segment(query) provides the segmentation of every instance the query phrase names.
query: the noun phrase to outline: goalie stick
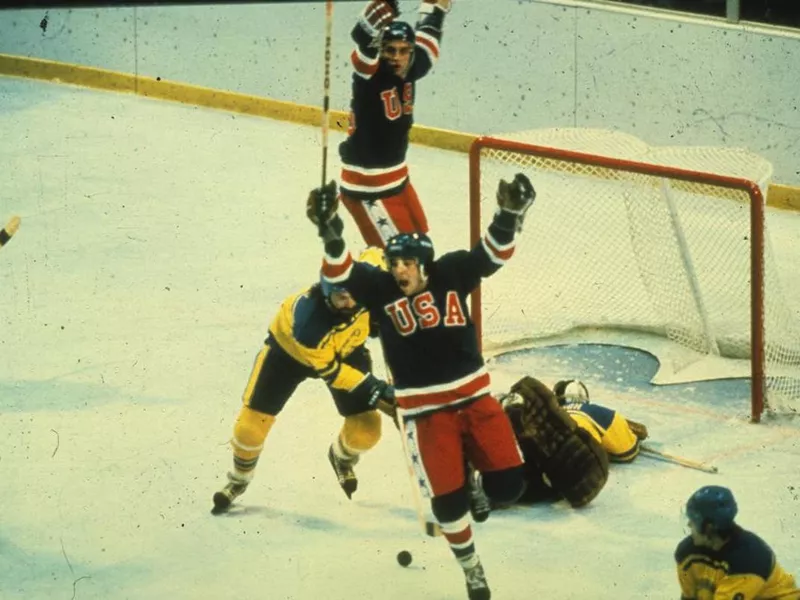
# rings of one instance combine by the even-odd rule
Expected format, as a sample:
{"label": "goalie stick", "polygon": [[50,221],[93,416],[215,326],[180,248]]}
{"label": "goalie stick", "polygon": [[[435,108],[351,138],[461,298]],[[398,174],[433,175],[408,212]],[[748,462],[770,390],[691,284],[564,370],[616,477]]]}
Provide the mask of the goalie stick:
{"label": "goalie stick", "polygon": [[19,228],[21,221],[20,217],[16,216],[13,216],[2,230],[0,230],[0,247],[1,247],[8,243],[13,236]]}
{"label": "goalie stick", "polygon": [[645,444],[640,444],[640,451],[643,455],[654,459],[672,463],[688,468],[714,474],[718,473],[718,467],[711,465],[707,465],[703,463],[691,460],[683,457],[662,452]]}

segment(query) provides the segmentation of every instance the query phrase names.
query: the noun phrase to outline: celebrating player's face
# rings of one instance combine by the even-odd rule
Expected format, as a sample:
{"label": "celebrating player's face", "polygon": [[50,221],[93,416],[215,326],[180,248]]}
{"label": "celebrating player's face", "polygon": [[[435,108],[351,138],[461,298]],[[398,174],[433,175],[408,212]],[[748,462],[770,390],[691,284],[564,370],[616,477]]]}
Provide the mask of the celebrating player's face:
{"label": "celebrating player's face", "polygon": [[381,52],[381,56],[391,67],[397,76],[404,77],[409,66],[412,51],[412,47],[410,43],[402,41],[390,41],[383,44]]}
{"label": "celebrating player's face", "polygon": [[419,265],[416,259],[410,258],[395,258],[390,261],[390,271],[401,291],[407,296],[413,295],[423,290],[426,282],[422,275]]}

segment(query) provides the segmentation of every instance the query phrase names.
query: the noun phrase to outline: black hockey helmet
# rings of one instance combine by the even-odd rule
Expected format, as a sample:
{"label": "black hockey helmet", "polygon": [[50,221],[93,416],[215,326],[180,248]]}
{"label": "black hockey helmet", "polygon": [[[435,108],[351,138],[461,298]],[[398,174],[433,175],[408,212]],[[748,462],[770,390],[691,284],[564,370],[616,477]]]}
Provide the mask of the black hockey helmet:
{"label": "black hockey helmet", "polygon": [[401,41],[409,43],[413,47],[415,43],[415,32],[411,25],[402,21],[393,21],[383,29],[382,33],[381,42],[382,43],[393,41]]}
{"label": "black hockey helmet", "polygon": [[394,236],[387,241],[384,253],[388,262],[397,258],[411,258],[416,259],[421,267],[428,268],[433,261],[434,255],[434,250],[432,241],[426,234],[417,232],[413,233],[401,233]]}
{"label": "black hockey helmet", "polygon": [[712,485],[702,487],[693,493],[686,504],[686,515],[698,532],[705,533],[706,526],[710,525],[715,533],[726,532],[733,527],[738,508],[731,490],[725,487]]}

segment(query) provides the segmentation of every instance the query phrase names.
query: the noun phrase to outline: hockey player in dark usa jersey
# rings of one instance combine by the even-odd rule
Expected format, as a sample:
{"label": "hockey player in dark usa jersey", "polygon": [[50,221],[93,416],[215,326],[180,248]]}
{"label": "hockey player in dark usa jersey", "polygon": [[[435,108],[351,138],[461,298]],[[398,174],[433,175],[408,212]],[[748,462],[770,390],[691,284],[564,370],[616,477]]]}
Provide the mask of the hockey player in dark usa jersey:
{"label": "hockey player in dark usa jersey", "polygon": [[406,156],[413,119],[417,82],[428,74],[438,59],[444,18],[450,7],[450,0],[421,0],[416,26],[396,19],[399,13],[396,0],[369,0],[350,34],[356,45],[351,55],[353,69],[350,119],[348,137],[339,147],[341,162],[341,200],[353,218],[367,244],[382,247],[391,236],[403,232],[428,232],[428,225],[424,211],[409,177]]}
{"label": "hockey player in dark usa jersey", "polygon": [[491,596],[473,540],[464,465],[467,460],[481,473],[484,491],[497,504],[513,503],[523,491],[522,456],[509,420],[497,400],[490,395],[490,377],[485,367],[466,299],[484,277],[492,276],[513,254],[515,234],[520,230],[524,215],[535,199],[534,189],[526,176],[518,173],[511,183],[500,180],[497,192],[498,210],[483,237],[471,250],[453,251],[435,259],[431,239],[423,233],[402,233],[389,239],[384,250],[389,272],[355,262],[342,239],[343,224],[338,214],[335,182],[310,192],[307,214],[316,225],[326,246],[322,270],[324,279],[347,290],[369,311],[378,326],[387,364],[393,377],[398,415],[404,425],[406,450],[422,494],[431,499],[431,508],[455,557],[464,570],[470,600],[486,600]]}

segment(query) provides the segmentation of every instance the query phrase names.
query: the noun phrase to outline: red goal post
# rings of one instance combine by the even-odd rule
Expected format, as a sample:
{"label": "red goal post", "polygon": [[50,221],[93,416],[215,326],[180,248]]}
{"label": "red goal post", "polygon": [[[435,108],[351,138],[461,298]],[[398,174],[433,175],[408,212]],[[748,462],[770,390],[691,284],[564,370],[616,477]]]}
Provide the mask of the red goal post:
{"label": "red goal post", "polygon": [[[549,310],[538,306],[540,297],[557,291],[534,289],[525,294],[520,282],[538,277],[551,283],[554,276],[566,270],[565,278],[574,279],[582,256],[593,256],[608,245],[629,239],[633,250],[612,254],[614,261],[604,260],[607,266],[624,254],[634,256],[631,272],[644,281],[642,286],[659,304],[663,296],[676,295],[664,301],[667,314],[677,304],[695,305],[690,309],[678,308],[664,324],[630,324],[631,329],[651,331],[665,329],[667,338],[689,347],[694,354],[706,354],[708,345],[716,347],[717,341],[685,342],[683,335],[707,335],[709,325],[692,326],[696,312],[708,321],[731,319],[742,301],[749,303],[748,349],[735,351],[748,354],[752,387],[750,414],[752,422],[760,421],[767,392],[764,284],[765,229],[764,198],[758,184],[747,179],[490,137],[479,137],[472,145],[469,156],[470,182],[470,233],[472,245],[478,241],[496,206],[494,198],[498,178],[510,180],[517,171],[527,173],[537,191],[537,199],[529,212],[513,258],[496,276],[487,280],[472,295],[472,316],[485,351],[495,330],[505,329],[500,341],[492,343],[492,352],[518,348],[522,344],[570,330],[594,330],[605,325],[626,330],[627,326],[620,317],[587,316],[587,323],[569,321],[542,332],[533,330],[538,325],[514,320],[528,308],[527,314]],[[741,245],[735,236],[745,237],[750,255],[736,260],[750,262],[747,273],[729,273],[731,286],[744,287],[735,291],[742,299],[714,306],[716,291],[709,286],[727,287],[725,272],[721,283],[705,283],[703,274],[734,268],[725,255],[734,253],[725,244]],[[719,233],[708,233],[723,250],[708,249],[713,258],[691,256],[695,248],[702,248],[703,233],[687,240],[694,217],[688,213],[702,205],[699,220],[719,221]],[[487,312],[486,293],[505,270],[516,264],[515,274],[498,286],[490,317]],[[577,285],[591,288],[594,300],[600,286],[597,267]],[[658,281],[672,266],[678,275],[679,283]],[[634,301],[630,313],[648,313],[647,301]],[[671,229],[669,244],[649,239]],[[495,328],[492,320],[505,311],[513,315]],[[544,264],[536,257],[544,250],[552,252]],[[579,287],[564,293],[563,298],[581,295]],[[621,263],[612,267],[612,279],[625,268]],[[535,227],[535,244],[524,243]],[[615,298],[605,304],[622,305],[625,301]],[[545,244],[561,246],[555,253]],[[536,265],[544,265],[542,273],[535,273]],[[734,222],[744,233],[727,225]],[[707,232],[716,228],[700,224]],[[743,216],[742,205],[750,206]],[[583,306],[573,312],[584,313]]]}

